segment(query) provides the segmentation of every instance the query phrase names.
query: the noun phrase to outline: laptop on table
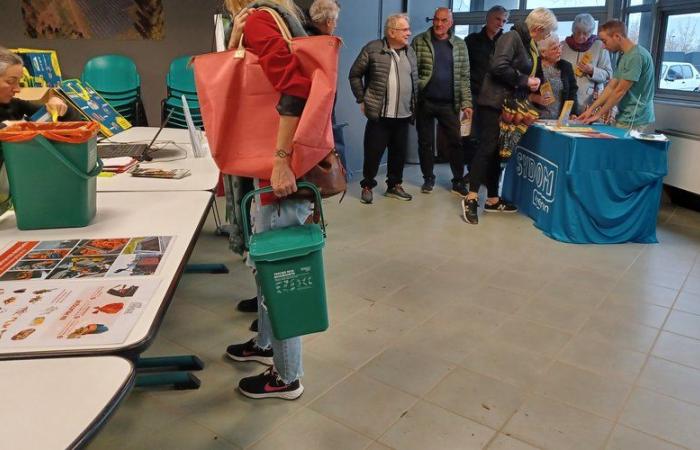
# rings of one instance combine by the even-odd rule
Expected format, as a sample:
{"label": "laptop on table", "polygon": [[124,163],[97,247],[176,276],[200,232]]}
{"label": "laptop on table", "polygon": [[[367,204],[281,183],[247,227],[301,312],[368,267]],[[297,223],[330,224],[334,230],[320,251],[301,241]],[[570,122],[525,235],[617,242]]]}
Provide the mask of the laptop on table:
{"label": "laptop on table", "polygon": [[148,161],[152,160],[150,153],[152,147],[165,126],[168,122],[172,113],[172,110],[162,123],[150,143],[146,144],[141,143],[137,144],[121,143],[98,144],[97,151],[99,158],[103,159],[107,158],[126,157],[131,157],[139,161]]}

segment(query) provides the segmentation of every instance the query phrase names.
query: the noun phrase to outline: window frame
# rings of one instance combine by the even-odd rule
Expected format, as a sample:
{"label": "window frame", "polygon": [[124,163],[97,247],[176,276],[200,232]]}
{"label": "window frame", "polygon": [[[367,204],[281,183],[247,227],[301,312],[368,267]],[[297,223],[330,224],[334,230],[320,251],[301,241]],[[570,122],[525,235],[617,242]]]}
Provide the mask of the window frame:
{"label": "window frame", "polygon": [[[627,24],[630,14],[650,12],[652,19],[652,35],[650,52],[655,62],[655,77],[656,84],[655,99],[663,103],[670,103],[695,108],[700,108],[700,92],[674,90],[661,88],[661,84],[663,72],[663,57],[669,17],[677,15],[700,13],[700,0],[657,0],[652,3],[633,6],[630,6],[631,0],[624,0],[623,16]],[[673,66],[669,65],[669,70]]]}

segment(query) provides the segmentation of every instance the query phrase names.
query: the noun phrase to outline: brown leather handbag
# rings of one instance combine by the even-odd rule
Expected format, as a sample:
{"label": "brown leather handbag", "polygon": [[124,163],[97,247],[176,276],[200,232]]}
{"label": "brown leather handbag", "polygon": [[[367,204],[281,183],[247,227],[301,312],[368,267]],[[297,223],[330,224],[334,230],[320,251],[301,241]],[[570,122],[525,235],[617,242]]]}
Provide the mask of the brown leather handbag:
{"label": "brown leather handbag", "polygon": [[[303,176],[298,180],[309,182],[315,184],[318,188],[321,194],[322,198],[327,198],[343,193],[343,198],[347,188],[346,170],[343,166],[337,151],[333,148],[326,157],[313,167]],[[290,198],[300,198],[313,200],[314,195],[311,190],[303,188],[290,196]]]}

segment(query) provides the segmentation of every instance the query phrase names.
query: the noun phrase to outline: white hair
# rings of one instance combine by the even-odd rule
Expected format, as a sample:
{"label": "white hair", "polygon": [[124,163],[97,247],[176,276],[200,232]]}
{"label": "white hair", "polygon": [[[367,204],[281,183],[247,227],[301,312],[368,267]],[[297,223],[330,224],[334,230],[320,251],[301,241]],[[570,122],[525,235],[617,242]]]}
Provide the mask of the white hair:
{"label": "white hair", "polygon": [[576,16],[572,24],[572,33],[574,33],[578,30],[591,34],[595,28],[595,20],[593,16],[587,13],[581,13]]}
{"label": "white hair", "polygon": [[0,47],[0,75],[3,75],[9,67],[17,65],[23,65],[23,60],[19,56],[12,52],[7,49]]}
{"label": "white hair", "polygon": [[309,16],[314,23],[322,23],[328,20],[337,20],[339,15],[340,8],[335,0],[315,0],[309,10]]}
{"label": "white hair", "polygon": [[390,28],[395,28],[398,21],[402,19],[406,20],[410,25],[410,20],[408,15],[404,13],[396,13],[398,14],[393,14],[387,17],[385,24],[384,31],[385,37],[388,37],[388,32]]}
{"label": "white hair", "polygon": [[557,29],[558,23],[556,17],[551,10],[543,7],[539,7],[532,10],[525,19],[525,23],[528,29],[541,28],[546,32],[551,32]]}
{"label": "white hair", "polygon": [[560,41],[559,36],[555,33],[551,33],[548,37],[536,43],[540,51],[546,50],[553,46],[554,45],[560,45]]}

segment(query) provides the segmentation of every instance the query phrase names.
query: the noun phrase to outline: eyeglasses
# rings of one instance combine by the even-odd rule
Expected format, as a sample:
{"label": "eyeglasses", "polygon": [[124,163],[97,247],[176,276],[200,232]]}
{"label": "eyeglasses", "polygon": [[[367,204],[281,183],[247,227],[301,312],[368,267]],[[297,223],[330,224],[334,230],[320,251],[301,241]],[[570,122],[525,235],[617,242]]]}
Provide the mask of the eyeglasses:
{"label": "eyeglasses", "polygon": [[390,27],[391,29],[399,31],[404,33],[409,32],[410,32],[410,28],[402,28]]}

